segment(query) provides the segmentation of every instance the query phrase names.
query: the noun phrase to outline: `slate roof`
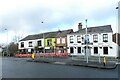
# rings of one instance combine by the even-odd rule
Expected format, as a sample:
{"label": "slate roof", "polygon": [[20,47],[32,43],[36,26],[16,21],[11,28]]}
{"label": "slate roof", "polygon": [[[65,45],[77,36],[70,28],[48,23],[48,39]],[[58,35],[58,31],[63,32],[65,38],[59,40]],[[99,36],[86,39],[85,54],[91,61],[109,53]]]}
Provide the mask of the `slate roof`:
{"label": "slate roof", "polygon": [[[112,25],[106,25],[102,26],[90,27],[87,28],[88,32],[88,34],[93,33],[107,33],[105,32],[109,33],[107,32],[113,32],[111,26]],[[81,29],[83,30],[79,30],[73,33],[70,34],[73,34],[77,33],[84,34],[86,33],[86,28]]]}
{"label": "slate roof", "polygon": [[66,37],[68,33],[69,35],[72,31],[73,33],[73,29],[67,29],[69,30],[65,30],[59,31],[61,30],[57,31],[49,32],[37,34],[33,35],[29,35],[21,40],[20,41],[33,40],[38,39],[42,39],[43,37],[46,38],[53,38],[62,37]]}

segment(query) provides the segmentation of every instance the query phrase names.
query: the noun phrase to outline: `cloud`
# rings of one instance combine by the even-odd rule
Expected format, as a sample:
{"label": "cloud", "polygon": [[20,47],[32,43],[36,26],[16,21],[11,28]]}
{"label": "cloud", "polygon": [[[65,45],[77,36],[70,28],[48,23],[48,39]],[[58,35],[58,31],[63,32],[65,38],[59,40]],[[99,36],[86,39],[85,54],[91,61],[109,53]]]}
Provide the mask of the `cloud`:
{"label": "cloud", "polygon": [[[68,29],[72,28],[75,30],[77,30],[77,26],[78,22],[83,22],[83,27],[85,27],[85,19],[88,19],[88,25],[91,26],[104,25],[108,24],[112,24],[114,25],[116,21],[115,22],[116,12],[115,7],[116,7],[118,0],[78,0],[59,0],[61,1],[55,0],[0,0],[0,26],[2,26],[2,31],[1,29],[0,35],[3,34],[5,34],[5,32],[3,28],[7,28],[10,33],[11,31],[14,36],[15,32],[19,33],[20,35],[24,34],[26,34],[22,36],[25,36],[30,34],[34,34],[49,31],[54,31],[60,29]],[[41,23],[42,22],[44,23]]]}

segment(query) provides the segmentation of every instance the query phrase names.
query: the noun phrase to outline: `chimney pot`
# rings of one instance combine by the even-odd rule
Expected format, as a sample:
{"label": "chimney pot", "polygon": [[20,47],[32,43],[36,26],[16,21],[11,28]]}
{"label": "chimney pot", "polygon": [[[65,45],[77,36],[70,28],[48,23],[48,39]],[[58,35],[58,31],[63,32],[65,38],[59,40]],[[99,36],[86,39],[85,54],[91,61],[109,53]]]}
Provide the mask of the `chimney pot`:
{"label": "chimney pot", "polygon": [[82,30],[82,23],[78,23],[78,30]]}

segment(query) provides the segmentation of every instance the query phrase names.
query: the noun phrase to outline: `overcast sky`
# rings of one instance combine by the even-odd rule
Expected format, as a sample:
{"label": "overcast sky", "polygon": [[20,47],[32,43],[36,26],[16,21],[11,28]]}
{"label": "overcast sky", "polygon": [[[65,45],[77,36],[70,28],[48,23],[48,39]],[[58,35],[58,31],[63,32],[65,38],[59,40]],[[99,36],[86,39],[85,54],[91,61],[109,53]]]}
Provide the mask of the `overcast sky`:
{"label": "overcast sky", "polygon": [[[59,29],[61,30],[68,29],[73,29],[75,32],[78,28],[77,26],[79,22],[82,22],[83,26],[84,29],[85,27],[85,19],[88,19],[88,27],[100,26],[105,25],[112,25],[113,31],[114,32],[116,31],[117,21],[117,12],[116,7],[118,3],[119,0],[0,0],[0,43],[6,43],[7,41],[7,32],[8,34],[8,42],[11,42],[15,36],[19,36],[23,38],[28,35],[41,33],[42,32],[55,31]],[[6,29],[8,30],[5,30]]]}

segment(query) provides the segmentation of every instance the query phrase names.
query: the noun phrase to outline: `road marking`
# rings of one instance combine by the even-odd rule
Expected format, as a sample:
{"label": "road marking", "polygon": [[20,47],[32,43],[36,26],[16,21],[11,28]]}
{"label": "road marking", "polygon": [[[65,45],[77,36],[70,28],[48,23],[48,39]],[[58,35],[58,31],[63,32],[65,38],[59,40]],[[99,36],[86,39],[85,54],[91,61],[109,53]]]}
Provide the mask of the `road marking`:
{"label": "road marking", "polygon": [[67,63],[61,62],[54,62],[54,64],[65,64]]}

